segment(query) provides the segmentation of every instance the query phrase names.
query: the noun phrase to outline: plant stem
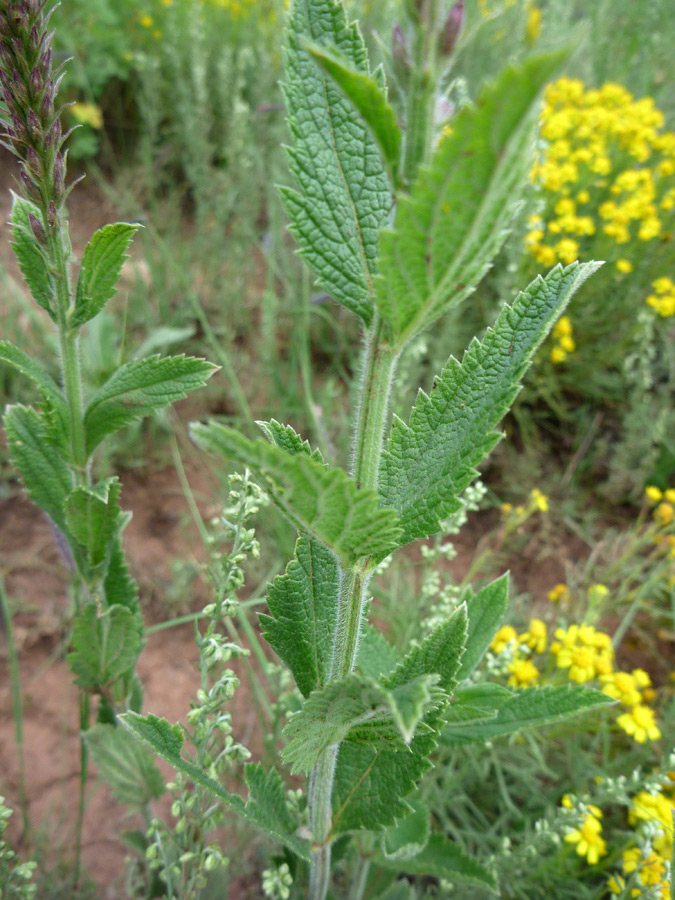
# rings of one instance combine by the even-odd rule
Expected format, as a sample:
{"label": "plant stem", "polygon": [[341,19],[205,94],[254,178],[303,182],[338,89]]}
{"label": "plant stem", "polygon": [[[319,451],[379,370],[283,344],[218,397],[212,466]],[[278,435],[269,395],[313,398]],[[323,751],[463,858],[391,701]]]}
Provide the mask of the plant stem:
{"label": "plant stem", "polygon": [[438,12],[436,0],[427,0],[422,11],[420,20],[414,23],[414,41],[412,69],[405,105],[406,113],[405,141],[402,162],[402,179],[404,184],[409,186],[413,183],[419,166],[428,160],[431,152],[433,133],[435,90],[436,47],[438,38]]}
{"label": "plant stem", "polygon": [[[364,346],[358,411],[353,444],[352,474],[361,489],[376,489],[384,434],[387,421],[394,373],[398,357],[386,340],[385,326],[376,316]],[[309,900],[324,900],[328,891],[331,861],[332,790],[339,747],[337,743],[327,748],[317,761],[310,775],[308,790],[310,825],[314,847],[310,872]],[[328,681],[338,680],[347,676],[355,666],[369,579],[367,564],[363,568],[340,572],[340,589],[335,640]]]}

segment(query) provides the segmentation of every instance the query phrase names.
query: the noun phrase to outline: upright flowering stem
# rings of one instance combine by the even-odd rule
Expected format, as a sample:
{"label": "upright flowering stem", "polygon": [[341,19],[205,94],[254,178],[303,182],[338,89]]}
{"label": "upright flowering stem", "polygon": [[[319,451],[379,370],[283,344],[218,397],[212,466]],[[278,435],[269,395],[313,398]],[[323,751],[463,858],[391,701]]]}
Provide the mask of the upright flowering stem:
{"label": "upright flowering stem", "polygon": [[[0,109],[1,143],[18,158],[20,190],[36,212],[28,214],[29,224],[43,256],[51,293],[43,302],[58,331],[62,382],[68,410],[71,473],[73,486],[89,482],[85,439],[83,394],[77,330],[70,328],[68,318],[73,305],[73,294],[70,276],[72,257],[65,202],[69,191],[66,187],[66,154],[61,150],[67,135],[63,135],[56,99],[61,72],[52,68],[51,35],[47,30],[49,15],[44,14],[46,0],[0,0],[0,83],[5,110]],[[86,745],[81,740],[80,779],[76,840],[75,884],[79,879],[81,839],[88,760]],[[85,732],[89,726],[90,702],[86,691],[80,690],[80,729]],[[88,588],[81,579],[77,595]]]}
{"label": "upright flowering stem", "polygon": [[[352,474],[361,489],[376,489],[385,429],[389,410],[393,377],[398,357],[388,342],[384,323],[376,316],[366,339],[363,354],[358,412],[353,442]],[[325,900],[330,882],[332,813],[331,798],[339,745],[331,745],[320,757],[310,775],[308,793],[310,824],[314,845],[310,875],[309,900]],[[340,593],[334,645],[329,677],[331,681],[344,679],[355,667],[370,577],[370,561],[366,560],[360,568],[340,571]]]}

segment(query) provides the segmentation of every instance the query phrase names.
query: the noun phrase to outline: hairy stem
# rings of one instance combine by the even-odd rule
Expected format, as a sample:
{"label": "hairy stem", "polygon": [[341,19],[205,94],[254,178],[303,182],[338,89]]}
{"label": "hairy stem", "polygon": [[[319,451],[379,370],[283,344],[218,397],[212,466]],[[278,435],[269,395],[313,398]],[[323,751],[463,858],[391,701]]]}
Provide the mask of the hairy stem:
{"label": "hairy stem", "polygon": [[[353,446],[352,474],[360,488],[376,490],[385,429],[388,417],[393,377],[398,357],[386,340],[385,325],[376,317],[363,350],[359,404]],[[330,879],[332,816],[331,798],[339,745],[332,745],[319,758],[310,775],[308,793],[310,824],[314,846],[310,871],[309,900],[325,900]],[[369,580],[369,571],[365,568],[341,572],[339,604],[329,681],[339,680],[347,676],[355,667]]]}

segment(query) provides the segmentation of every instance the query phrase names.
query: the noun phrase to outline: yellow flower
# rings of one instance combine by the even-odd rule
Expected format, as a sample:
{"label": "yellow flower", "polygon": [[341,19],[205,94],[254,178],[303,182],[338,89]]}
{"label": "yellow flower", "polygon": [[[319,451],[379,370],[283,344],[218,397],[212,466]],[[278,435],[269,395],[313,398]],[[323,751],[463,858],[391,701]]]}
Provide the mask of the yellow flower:
{"label": "yellow flower", "polygon": [[632,708],[631,713],[625,713],[617,718],[617,722],[622,729],[639,743],[644,743],[648,740],[653,741],[657,740],[661,737],[661,733],[656,723],[654,711],[648,707],[639,704]]}
{"label": "yellow flower", "polygon": [[545,651],[547,643],[547,628],[545,623],[539,619],[531,619],[528,630],[519,636],[519,643],[524,643],[532,650],[536,653],[540,654]]}
{"label": "yellow flower", "polygon": [[85,124],[96,130],[103,128],[103,118],[101,109],[95,104],[81,102],[77,102],[72,104],[69,108],[71,114],[79,124]]}
{"label": "yellow flower", "polygon": [[574,339],[569,336],[564,336],[560,338],[559,345],[566,353],[572,353],[576,349],[576,345]]}
{"label": "yellow flower", "polygon": [[531,44],[538,39],[541,29],[541,24],[542,12],[534,2],[529,2],[527,6],[526,41]]}
{"label": "yellow flower", "polygon": [[549,510],[548,498],[539,489],[535,488],[530,493],[530,500],[538,510],[545,512]]}
{"label": "yellow flower", "polygon": [[490,647],[494,653],[499,654],[512,640],[515,644],[517,640],[517,634],[514,628],[505,624],[496,633],[490,645]]}
{"label": "yellow flower", "polygon": [[612,875],[608,880],[607,885],[610,890],[613,894],[621,894],[624,889],[626,884],[625,880],[622,876],[618,875]]}
{"label": "yellow flower", "polygon": [[645,488],[645,494],[646,498],[652,502],[657,503],[664,497],[661,491],[657,486],[650,485]]}
{"label": "yellow flower", "polygon": [[579,246],[578,242],[570,238],[564,238],[556,244],[555,249],[560,260],[564,263],[569,264],[577,260],[579,253]]}
{"label": "yellow flower", "polygon": [[633,264],[628,260],[624,258],[620,258],[616,263],[616,266],[619,272],[626,274],[632,272],[634,268]]}
{"label": "yellow flower", "polygon": [[570,680],[580,683],[585,683],[611,671],[613,652],[609,635],[596,631],[593,626],[572,624],[568,629],[558,628],[554,636],[559,640],[551,644],[551,652],[556,658],[557,667],[567,669]]}
{"label": "yellow flower", "polygon": [[560,346],[556,346],[551,350],[550,357],[552,364],[558,364],[562,362],[566,359],[567,355],[566,351]]}
{"label": "yellow flower", "polygon": [[561,602],[559,601],[567,602],[570,598],[569,590],[566,584],[562,583],[558,583],[548,592],[547,596],[550,602]]}
{"label": "yellow flower", "polygon": [[534,664],[529,659],[516,659],[508,667],[508,671],[512,673],[508,681],[508,685],[518,688],[531,686],[540,678],[540,673]]}
{"label": "yellow flower", "polygon": [[663,502],[653,511],[653,517],[660,525],[665,526],[669,525],[672,522],[675,515],[675,508],[672,503]]}
{"label": "yellow flower", "polygon": [[599,680],[604,684],[603,691],[611,697],[619,701],[625,706],[633,707],[641,702],[642,696],[638,687],[634,676],[625,672],[616,672],[605,675],[601,675]]}
{"label": "yellow flower", "polygon": [[554,328],[552,333],[555,338],[559,338],[572,335],[572,326],[570,318],[567,316],[561,316]]}
{"label": "yellow flower", "polygon": [[564,841],[576,844],[575,851],[581,856],[585,856],[589,865],[596,865],[600,857],[606,855],[606,843],[601,836],[602,827],[598,818],[593,815],[588,815],[579,829],[575,829],[566,835]]}
{"label": "yellow flower", "polygon": [[142,27],[148,29],[152,27],[154,21],[152,16],[148,14],[144,14],[140,16],[139,22]]}

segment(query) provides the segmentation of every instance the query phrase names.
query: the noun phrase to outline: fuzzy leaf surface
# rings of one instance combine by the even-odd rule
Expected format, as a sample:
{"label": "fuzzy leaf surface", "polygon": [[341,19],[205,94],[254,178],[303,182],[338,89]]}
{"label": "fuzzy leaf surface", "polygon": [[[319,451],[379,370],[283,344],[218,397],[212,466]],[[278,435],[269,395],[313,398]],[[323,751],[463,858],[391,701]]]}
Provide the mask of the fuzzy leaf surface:
{"label": "fuzzy leaf surface", "polygon": [[139,632],[137,617],[126,607],[117,605],[110,607],[99,616],[96,603],[91,602],[86,605],[77,618],[73,634],[73,651],[67,657],[71,670],[76,676],[75,683],[86,690],[95,690],[114,682],[134,666],[142,647],[142,638]]}
{"label": "fuzzy leaf surface", "polygon": [[119,716],[120,721],[135,737],[193,781],[207,789],[230,808],[249,820],[254,826],[284,845],[304,860],[310,860],[309,843],[296,835],[297,825],[290,814],[286,801],[284,783],[276,770],[265,773],[260,764],[248,764],[244,770],[249,792],[248,800],[226,790],[222,785],[193,763],[181,756],[184,737],[179,725],[170,725],[166,720],[153,715],[143,716],[130,712]]}
{"label": "fuzzy leaf surface", "polygon": [[141,226],[137,224],[118,223],[107,225],[95,232],[86,247],[83,254],[77,284],[75,306],[69,318],[69,324],[71,328],[79,327],[97,315],[114,295],[124,261],[128,258],[126,252],[135,233]]}
{"label": "fuzzy leaf surface", "polygon": [[96,393],[89,404],[85,413],[85,426],[87,438],[87,450],[90,454],[105,436],[122,428],[134,420],[148,415],[154,410],[171,404],[186,397],[188,392],[204,386],[217,367],[202,359],[181,355],[162,358],[156,355],[140,361],[131,361],[120,367]]}
{"label": "fuzzy leaf surface", "polygon": [[[611,705],[614,701],[601,691],[580,686],[562,686],[558,687],[527,688],[513,693],[509,696],[496,697],[490,704],[484,696],[478,705],[483,708],[483,715],[479,721],[452,722],[443,729],[442,739],[445,744],[467,743],[488,740],[512,732],[557,722],[574,715]],[[496,715],[489,717],[491,708],[496,710]],[[461,694],[458,698],[461,707]]]}
{"label": "fuzzy leaf surface", "polygon": [[69,430],[67,405],[63,393],[51,376],[45,371],[36,360],[8,341],[0,341],[0,361],[8,364],[25,376],[31,379],[40,392],[49,412],[56,426],[57,434],[57,443],[61,445],[67,445],[69,437]]}
{"label": "fuzzy leaf surface", "polygon": [[121,512],[119,506],[121,486],[118,478],[112,477],[93,487],[79,486],[68,495],[65,507],[67,524],[72,536],[86,549],[88,565],[94,570],[100,568],[107,562],[112,549],[112,541],[118,529]]}
{"label": "fuzzy leaf surface", "polygon": [[384,320],[391,326],[399,347],[474,290],[505,241],[529,167],[538,107],[534,100],[561,60],[560,54],[529,59],[521,68],[507,67],[494,85],[485,86],[475,105],[463,108],[452,121],[452,133],[439,142],[429,168],[421,168],[410,195],[400,197],[393,231],[382,231],[380,243],[379,275],[376,280],[376,304]]}
{"label": "fuzzy leaf surface", "polygon": [[408,425],[395,416],[389,444],[382,457],[379,488],[383,506],[396,509],[403,526],[403,543],[430,536],[440,530],[440,521],[461,507],[459,496],[477,474],[475,468],[490,452],[501,437],[494,429],[510,407],[519,390],[519,384],[535,352],[577,288],[599,267],[599,263],[572,264],[564,268],[558,265],[544,278],[538,276],[525,291],[519,294],[512,305],[502,309],[493,328],[489,328],[482,342],[473,339],[460,363],[451,357],[429,395],[420,390]]}
{"label": "fuzzy leaf surface", "polygon": [[12,463],[20,473],[27,491],[32,501],[47,513],[54,523],[66,535],[67,529],[64,510],[65,501],[72,488],[71,474],[65,461],[48,439],[47,430],[40,416],[31,408],[17,404],[8,407],[4,417],[4,421]]}
{"label": "fuzzy leaf surface", "polygon": [[334,81],[361,116],[369,128],[379,147],[387,169],[391,183],[395,185],[401,145],[401,132],[396,120],[395,112],[389,104],[384,90],[378,81],[362,72],[356,71],[338,54],[329,50],[309,45],[308,50],[317,63]]}
{"label": "fuzzy leaf surface", "polygon": [[377,864],[386,868],[394,868],[407,874],[418,874],[443,879],[473,883],[497,893],[497,883],[494,875],[476,860],[464,853],[456,844],[440,834],[432,834],[425,846],[416,856],[406,860],[390,859],[385,856],[377,856]]}
{"label": "fuzzy leaf surface", "polygon": [[472,673],[480,662],[502,622],[508,606],[509,579],[507,573],[481,589],[467,599],[468,628],[466,646],[457,675],[457,682],[462,681]]}
{"label": "fuzzy leaf surface", "polygon": [[42,215],[37,205],[28,200],[12,193],[12,209],[10,219],[12,234],[12,243],[19,267],[35,302],[48,312],[53,321],[56,321],[55,305],[56,291],[53,279],[50,274],[46,256],[32,230],[29,217],[34,216],[42,225]]}
{"label": "fuzzy leaf surface", "polygon": [[319,449],[312,450],[309,442],[300,435],[289,425],[280,424],[277,420],[273,419],[269,421],[260,421],[256,422],[270,443],[292,455],[303,453],[310,456],[320,463],[324,461]]}
{"label": "fuzzy leaf surface", "polygon": [[[406,860],[416,856],[424,849],[430,837],[430,810],[419,802],[412,802],[413,812],[398,821],[385,832],[382,839],[382,852],[387,859],[394,860]],[[402,868],[406,868],[403,863]]]}
{"label": "fuzzy leaf surface", "polygon": [[132,737],[125,729],[111,725],[96,724],[85,732],[84,739],[91,755],[103,779],[109,785],[115,799],[136,809],[142,809],[144,805],[154,799],[158,799],[165,791],[164,779],[154,763],[151,755],[146,748]]}
{"label": "fuzzy leaf surface", "polygon": [[117,605],[123,606],[136,616],[139,623],[140,634],[142,631],[142,619],[138,595],[138,586],[130,574],[124,557],[119,534],[113,542],[104,582],[104,589],[108,606]]}
{"label": "fuzzy leaf surface", "polygon": [[359,643],[356,668],[359,672],[368,677],[376,680],[383,676],[389,675],[401,660],[398,652],[387,640],[380,630],[367,622],[363,627]]}
{"label": "fuzzy leaf surface", "polygon": [[292,775],[301,772],[308,773],[321,755],[329,746],[348,740],[405,751],[422,719],[429,709],[438,705],[438,696],[434,689],[439,677],[434,675],[421,675],[390,691],[374,681],[352,674],[341,680],[332,682],[320,691],[315,691],[309,696],[300,712],[292,716],[283,732],[290,741],[282,751],[282,760],[292,766]]}
{"label": "fuzzy leaf surface", "polygon": [[385,556],[397,546],[400,531],[394,511],[377,508],[377,497],[374,491],[358,489],[354,481],[341,469],[330,469],[304,453],[291,454],[261,439],[251,441],[232,429],[215,422],[204,425],[196,423],[191,426],[192,437],[204,449],[235,461],[250,468],[258,475],[271,498],[301,533],[305,533],[331,550],[346,568],[356,565],[359,560],[373,556]]}
{"label": "fuzzy leaf surface", "polygon": [[456,677],[466,642],[468,622],[466,605],[462,604],[447,620],[440,625],[420,644],[412,648],[401,663],[397,667],[384,681],[385,686],[392,688],[403,685],[423,675],[434,674],[439,677],[439,688],[450,694],[457,683]]}
{"label": "fuzzy leaf surface", "polygon": [[355,72],[367,78],[370,74],[366,49],[356,23],[348,23],[344,4],[335,0],[294,0],[290,10],[287,30],[285,95],[292,145],[288,152],[291,171],[299,190],[283,189],[282,195],[301,254],[325,290],[337,301],[369,323],[373,312],[373,277],[376,270],[378,233],[390,212],[392,197],[388,177],[376,140],[366,124],[354,115],[352,104],[331,77],[322,72],[308,51],[306,44],[326,46],[338,52]]}
{"label": "fuzzy leaf surface", "polygon": [[339,594],[339,573],[337,563],[332,553],[318,542],[303,535],[297,540],[295,558],[289,564],[285,573],[277,577],[268,589],[267,602],[271,615],[260,614],[259,618],[264,637],[291,671],[302,694],[306,696],[326,683],[331,661]]}
{"label": "fuzzy leaf surface", "polygon": [[395,821],[409,814],[413,809],[404,798],[413,792],[420,778],[431,766],[428,757],[436,746],[437,736],[432,730],[424,734],[420,732],[411,743],[407,751],[377,749],[348,741],[342,743],[339,750],[332,793],[332,836],[336,837],[346,832],[363,830],[374,831],[393,825]]}

